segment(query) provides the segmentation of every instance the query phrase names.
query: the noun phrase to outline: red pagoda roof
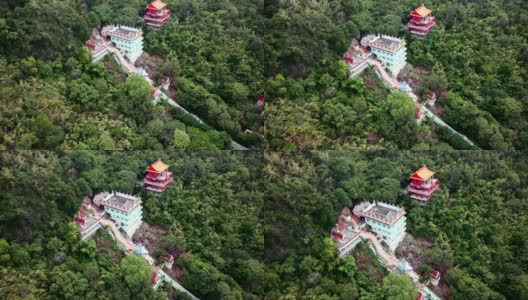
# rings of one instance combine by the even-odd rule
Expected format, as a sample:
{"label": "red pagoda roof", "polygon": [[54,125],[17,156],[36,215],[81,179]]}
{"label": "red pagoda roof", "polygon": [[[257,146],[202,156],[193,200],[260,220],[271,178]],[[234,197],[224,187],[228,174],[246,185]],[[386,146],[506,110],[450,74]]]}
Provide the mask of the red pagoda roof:
{"label": "red pagoda roof", "polygon": [[433,11],[429,9],[423,4],[410,13],[411,16],[420,17],[425,17],[431,14],[432,12]]}
{"label": "red pagoda roof", "polygon": [[146,169],[148,173],[149,172],[161,173],[168,169],[169,165],[168,165],[164,163],[160,160],[157,161]]}
{"label": "red pagoda roof", "polygon": [[416,300],[425,300],[425,297],[423,293],[421,292],[419,292],[416,297]]}
{"label": "red pagoda roof", "polygon": [[424,165],[424,166],[414,173],[412,174],[410,178],[413,179],[423,181],[425,181],[431,178],[435,173],[427,168],[428,167]]}
{"label": "red pagoda roof", "polygon": [[170,262],[174,262],[174,257],[170,254],[169,254],[165,256],[164,259],[165,261]]}
{"label": "red pagoda roof", "polygon": [[147,9],[160,10],[166,7],[168,5],[160,0],[156,0],[147,5]]}

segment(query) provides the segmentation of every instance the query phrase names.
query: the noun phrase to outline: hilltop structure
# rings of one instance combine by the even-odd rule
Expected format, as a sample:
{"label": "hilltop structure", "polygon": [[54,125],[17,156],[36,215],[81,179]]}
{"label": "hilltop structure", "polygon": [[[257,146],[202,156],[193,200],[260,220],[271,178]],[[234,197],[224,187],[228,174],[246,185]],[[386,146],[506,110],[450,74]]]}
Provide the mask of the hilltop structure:
{"label": "hilltop structure", "polygon": [[406,44],[405,40],[385,35],[377,35],[371,34],[361,38],[361,46],[370,48],[371,51],[381,63],[384,68],[388,69],[393,77],[397,77],[400,71],[405,67],[407,55],[406,48]]}
{"label": "hilltop structure", "polygon": [[257,100],[256,105],[257,110],[262,111],[264,110],[265,104],[265,96],[259,96]]}
{"label": "hilltop structure", "polygon": [[377,234],[378,239],[385,242],[393,252],[401,241],[402,241],[406,234],[406,222],[405,211],[403,208],[380,202],[377,203],[363,202],[354,207],[353,214],[365,220],[367,226],[369,226],[371,231]]}
{"label": "hilltop structure", "polygon": [[153,192],[159,195],[162,193],[173,180],[173,172],[168,171],[169,165],[163,163],[160,159],[145,169],[147,174],[144,180],[145,190]]}
{"label": "hilltop structure", "polygon": [[142,223],[142,202],[140,198],[127,194],[116,192],[108,193],[107,191],[94,196],[94,202],[96,205],[104,207],[104,210],[116,224],[124,230],[128,237],[132,237],[135,232],[140,226]]}
{"label": "hilltop structure", "polygon": [[425,165],[410,176],[411,182],[407,189],[409,197],[416,200],[421,204],[426,204],[439,187],[439,180],[433,176],[436,173],[430,170]]}
{"label": "hilltop structure", "polygon": [[428,9],[423,3],[422,5],[418,7],[410,13],[411,18],[408,25],[409,32],[423,39],[432,29],[436,24],[436,17],[432,15],[432,10]]}
{"label": "hilltop structure", "polygon": [[418,104],[416,110],[415,115],[417,123],[421,123],[425,117],[425,112],[422,106],[423,105]]}
{"label": "hilltop structure", "polygon": [[[360,221],[358,216],[352,216],[349,208],[345,207],[342,211],[340,218],[338,222],[331,232],[332,239],[333,239],[337,246],[340,258],[346,256],[361,240],[360,236],[361,232],[356,227],[355,229],[352,217],[358,218],[355,221]],[[361,224],[364,225],[364,222]]]}
{"label": "hilltop structure", "polygon": [[144,19],[145,24],[152,27],[157,30],[159,30],[170,17],[170,10],[165,3],[160,0],[156,0],[147,5],[146,9],[147,9]]}
{"label": "hilltop structure", "polygon": [[136,61],[143,52],[143,33],[141,29],[139,29],[122,25],[109,25],[102,28],[101,33],[104,38],[110,39],[117,49],[119,49],[126,58],[132,63]]}
{"label": "hilltop structure", "polygon": [[358,40],[354,38],[347,52],[344,54],[343,59],[348,66],[350,74],[350,78],[355,78],[361,74],[369,65],[368,62],[369,54],[367,49],[361,46]]}
{"label": "hilltop structure", "polygon": [[437,99],[435,92],[432,92],[432,91],[427,94],[427,104],[432,107],[434,107],[435,104]]}
{"label": "hilltop structure", "polygon": [[92,58],[92,64],[100,60],[106,56],[109,52],[111,45],[111,41],[104,38],[96,28],[94,28],[91,35],[89,40],[86,43],[86,45],[90,51]]}
{"label": "hilltop structure", "polygon": [[74,215],[74,220],[80,232],[81,240],[85,240],[92,236],[102,225],[103,216],[105,212],[103,208],[99,206],[92,203],[89,197],[85,197],[78,212]]}
{"label": "hilltop structure", "polygon": [[429,275],[430,279],[431,277],[431,282],[434,286],[438,286],[439,282],[441,278],[441,273],[438,271],[433,269]]}
{"label": "hilltop structure", "polygon": [[[368,244],[378,258],[382,265],[386,267],[388,271],[398,273],[409,277],[418,290],[418,294],[416,299],[431,300],[440,300],[440,298],[419,280],[420,276],[415,272],[410,264],[404,259],[399,259],[394,255],[394,250],[405,235],[405,212],[402,208],[383,203],[375,203],[363,202],[353,207],[353,214],[347,206],[342,211],[338,222],[331,232],[331,236],[337,247],[339,258],[347,256],[358,243],[362,240],[368,241]],[[433,272],[429,275],[434,284],[437,284],[440,277],[439,272]],[[380,240],[385,241],[389,246],[391,253],[380,244]]]}
{"label": "hilltop structure", "polygon": [[169,76],[164,76],[161,82],[162,86],[162,89],[166,91],[168,91],[171,83],[171,80]]}

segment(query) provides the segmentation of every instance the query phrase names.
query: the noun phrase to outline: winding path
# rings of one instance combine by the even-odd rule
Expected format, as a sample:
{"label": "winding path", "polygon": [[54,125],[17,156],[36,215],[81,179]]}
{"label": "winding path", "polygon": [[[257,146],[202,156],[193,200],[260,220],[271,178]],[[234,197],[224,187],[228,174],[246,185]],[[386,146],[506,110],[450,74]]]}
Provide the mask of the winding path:
{"label": "winding path", "polygon": [[168,283],[174,288],[185,293],[191,297],[191,299],[196,300],[198,300],[198,298],[196,297],[188,291],[175,280],[169,275],[164,271],[161,269],[160,268],[158,272],[160,275],[162,280],[163,280]]}
{"label": "winding path", "polygon": [[[390,271],[394,271],[394,269],[402,263],[396,256],[391,253],[387,252],[381,244],[375,235],[369,232],[363,231],[355,221],[351,219],[352,224],[355,230],[359,233],[361,238],[368,240],[373,247],[375,251],[374,251],[377,257],[384,262],[387,267]],[[419,282],[419,276],[415,271],[411,269],[404,274],[410,278],[417,288],[420,291],[424,290],[425,286]]]}
{"label": "winding path", "polygon": [[[391,88],[393,92],[399,90],[401,84],[395,79],[387,73],[385,69],[381,66],[380,62],[372,58],[369,58],[369,64],[375,67],[378,75],[387,86]],[[473,143],[468,137],[457,131],[435,114],[428,108],[424,105],[422,108],[425,112],[427,116],[433,120],[437,124],[441,126],[445,127],[468,143],[469,144],[474,147],[480,148]],[[407,93],[415,103],[418,101],[418,97],[412,91]]]}
{"label": "winding path", "polygon": [[[118,63],[127,74],[132,75],[137,74],[138,72],[137,68],[126,59],[122,54],[120,50],[112,46],[108,46],[107,53],[111,53],[117,58],[116,60]],[[189,115],[202,124],[206,124],[199,117],[185,109],[158,88],[156,88],[159,94],[167,101],[169,105],[176,107],[183,111],[185,114]],[[232,139],[230,145],[233,150],[239,150],[244,151],[249,149],[241,145]],[[154,86],[154,82],[147,76],[142,77],[150,84],[148,85]],[[154,103],[157,103],[156,99]]]}
{"label": "winding path", "polygon": [[377,72],[377,74],[381,77],[385,84],[392,88],[392,89],[397,90],[400,88],[400,84],[397,80],[390,76],[382,66],[380,62],[372,58],[369,58],[368,62],[376,68]]}
{"label": "winding path", "polygon": [[[136,250],[137,246],[129,239],[124,236],[118,229],[113,221],[105,219],[102,219],[101,223],[112,231],[112,236],[116,242],[122,246],[127,254],[132,254]],[[159,274],[161,279],[170,284],[175,289],[187,294],[194,300],[199,300],[197,298],[174,279],[164,271],[160,268],[156,267],[154,259],[148,254],[140,256],[146,260],[153,270],[155,272]],[[92,207],[92,211],[98,215],[100,215],[95,211]],[[154,286],[157,288],[157,285]]]}
{"label": "winding path", "polygon": [[[206,123],[202,120],[196,115],[190,112],[180,105],[166,94],[161,89],[157,88],[158,93],[162,99],[167,101],[168,104],[174,107],[176,107],[183,111],[184,113],[189,115],[199,122],[200,124],[204,124]],[[234,150],[239,150],[244,151],[249,149],[243,146],[231,139],[231,148]],[[155,100],[156,104],[157,100]]]}

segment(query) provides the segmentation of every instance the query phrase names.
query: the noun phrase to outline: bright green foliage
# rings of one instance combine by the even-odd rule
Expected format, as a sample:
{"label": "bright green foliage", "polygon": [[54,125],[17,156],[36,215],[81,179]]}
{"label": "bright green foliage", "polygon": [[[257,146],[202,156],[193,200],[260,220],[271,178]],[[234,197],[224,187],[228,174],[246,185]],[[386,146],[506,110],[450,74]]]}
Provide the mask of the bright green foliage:
{"label": "bright green foliage", "polygon": [[[525,282],[528,264],[525,237],[528,226],[524,200],[528,192],[527,163],[526,157],[519,153],[481,152],[408,152],[404,151],[372,152],[330,151],[293,154],[267,152],[266,157],[266,179],[269,183],[264,204],[265,236],[265,257],[278,278],[273,285],[274,289],[267,294],[271,299],[288,295],[292,298],[367,299],[416,299],[416,290],[408,277],[392,274],[384,278],[387,273],[366,244],[359,244],[350,258],[338,259],[329,236],[342,208],[364,201],[386,201],[404,207],[407,213],[407,234],[433,241],[432,247],[424,251],[424,265],[414,271],[440,270],[451,294],[456,299],[521,299],[526,295]],[[400,190],[409,183],[409,176],[424,164],[435,171],[442,187],[426,206],[419,206]]]}
{"label": "bright green foliage", "polygon": [[[421,148],[448,149],[445,143],[456,149],[471,149],[467,143],[444,133],[438,134],[439,126],[420,125],[420,132],[410,124],[399,125],[392,120],[383,103],[392,101],[387,97],[387,89],[378,83],[378,77],[367,71],[355,81],[342,78],[337,68],[352,39],[371,33],[381,33],[406,38],[408,50],[408,63],[416,69],[415,79],[421,79],[422,88],[414,92],[423,96],[429,89],[437,93],[439,111],[450,125],[467,136],[480,147],[486,149],[526,149],[528,145],[528,123],[525,117],[528,103],[526,82],[528,57],[528,8],[519,1],[454,1],[433,0],[425,3],[437,18],[437,27],[424,39],[419,39],[408,33],[404,26],[409,20],[409,14],[420,2],[413,1],[351,0],[312,1],[308,4],[293,0],[283,0],[267,6],[266,11],[269,20],[265,35],[268,46],[267,58],[264,62],[268,84],[269,104],[267,109],[271,111],[266,123],[267,145],[272,149],[314,149],[305,139],[291,140],[296,128],[287,127],[280,131],[276,128],[301,119],[290,113],[279,114],[294,103],[305,119],[309,118],[314,136],[311,140],[328,140],[320,149],[345,149],[386,148],[411,149],[415,144]],[[353,105],[351,99],[363,99],[361,107]],[[349,101],[339,97],[339,93],[345,94]]]}
{"label": "bright green foliage", "polygon": [[391,273],[383,279],[382,288],[382,292],[384,296],[384,299],[391,300],[412,300],[416,298],[417,290],[413,285],[409,277],[403,275],[399,275],[395,273]]}

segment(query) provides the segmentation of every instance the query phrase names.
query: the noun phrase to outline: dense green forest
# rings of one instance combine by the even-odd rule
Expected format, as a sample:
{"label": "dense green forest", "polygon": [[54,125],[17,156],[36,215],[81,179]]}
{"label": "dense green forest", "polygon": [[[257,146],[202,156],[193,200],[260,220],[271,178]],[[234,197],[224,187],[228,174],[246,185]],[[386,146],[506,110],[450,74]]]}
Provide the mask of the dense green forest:
{"label": "dense green forest", "polygon": [[[398,299],[391,296],[402,292],[414,300],[417,291],[404,277],[388,273],[366,245],[357,246],[352,256],[340,260],[329,233],[343,207],[364,201],[382,201],[403,206],[407,213],[407,233],[413,240],[427,242],[430,246],[419,251],[424,258],[424,264],[415,270],[423,275],[434,268],[442,271],[445,288],[452,299],[523,299],[527,297],[528,244],[525,238],[528,233],[527,197],[528,193],[528,160],[518,152],[348,152],[266,153],[264,158],[259,153],[159,151],[120,152],[70,151],[64,152],[21,151],[0,153],[0,273],[0,293],[15,298],[24,295],[39,299],[84,299],[95,295],[116,299],[130,298],[147,299],[183,296],[166,287],[154,292],[150,287],[150,272],[144,260],[124,256],[103,229],[87,242],[79,242],[79,233],[71,220],[83,197],[105,190],[117,190],[138,195],[143,199],[144,224],[160,247],[150,255],[158,258],[169,252],[175,256],[183,285],[202,299]],[[410,200],[403,189],[408,183],[409,175],[426,163],[440,179],[441,189],[425,207]],[[160,158],[171,165],[176,180],[160,198],[146,193],[138,182],[144,175],[145,166]]]}
{"label": "dense green forest", "polygon": [[[329,235],[343,207],[363,201],[382,201],[403,206],[407,213],[407,234],[415,238],[429,241],[433,246],[424,250],[425,264],[418,272],[425,272],[433,267],[443,272],[443,278],[450,292],[450,299],[526,299],[528,295],[528,245],[526,238],[528,231],[527,197],[528,193],[528,161],[520,153],[484,152],[412,152],[408,151],[372,152],[352,152],[329,151],[299,154],[267,153],[265,178],[268,183],[264,200],[265,241],[265,259],[276,276],[268,298],[299,299],[415,299],[416,294],[410,293],[410,280],[401,280],[396,274],[389,276],[368,247],[360,246],[347,259],[337,259],[335,246]],[[435,171],[442,187],[425,208],[410,200],[403,189],[409,182],[409,176],[424,164]]]}
{"label": "dense green forest", "polygon": [[[269,1],[210,1],[166,0],[173,16],[159,32],[142,25],[146,2],[90,0],[46,1],[8,0],[0,9],[0,60],[1,82],[0,149],[229,149],[231,138],[248,147],[278,149],[413,149],[418,150],[475,149],[450,132],[430,121],[418,126],[414,121],[415,111],[406,95],[389,93],[372,71],[355,80],[350,80],[341,57],[354,37],[373,32],[402,36],[407,40],[409,68],[404,72],[409,78],[421,78],[418,93],[421,97],[430,89],[439,95],[438,111],[449,124],[472,140],[482,149],[526,149],[528,142],[527,101],[528,25],[528,5],[522,0],[492,1],[447,1],[431,0],[426,3],[438,18],[438,25],[424,41],[407,34],[404,28],[409,12],[420,3],[408,0],[395,3],[381,0]],[[146,84],[138,78],[126,78],[111,58],[92,66],[84,44],[93,29],[107,24],[122,24],[144,28],[145,56],[139,61],[153,70],[152,77],[157,83],[163,75],[171,76],[177,101],[206,121],[207,125],[202,125],[178,110],[163,104],[155,106],[150,103]],[[255,106],[256,98],[265,93],[267,98],[266,122]],[[254,134],[243,134],[249,128]]]}
{"label": "dense green forest", "polygon": [[177,101],[206,121],[207,125],[200,124],[180,111],[163,104],[154,107],[150,100],[150,90],[146,81],[138,77],[126,77],[111,57],[94,65],[84,44],[94,29],[110,23],[141,27],[147,1],[76,1],[43,1],[9,0],[0,7],[0,38],[3,42],[0,46],[0,104],[3,108],[0,117],[0,149],[201,149],[229,149],[231,137],[247,146],[260,147],[259,134],[244,135],[243,130],[259,131],[263,121],[255,108],[256,98],[264,92],[261,36],[258,32],[262,5],[257,1],[167,1],[173,16],[160,32],[144,27],[145,61],[155,63],[154,79],[158,81],[164,75],[170,75],[177,93]]}
{"label": "dense green forest", "polygon": [[[265,264],[261,261],[263,250],[263,229],[261,218],[263,186],[262,181],[263,159],[261,154],[220,152],[97,152],[74,151],[70,152],[23,151],[0,153],[0,286],[1,299],[166,299],[168,295],[181,299],[173,289],[162,289],[154,292],[150,283],[152,272],[143,258],[123,255],[103,229],[93,238],[82,243],[72,217],[81,204],[82,197],[106,190],[117,190],[138,195],[143,199],[143,222],[165,233],[154,237],[160,244],[159,250],[150,255],[158,257],[168,252],[177,258],[176,263],[183,272],[183,285],[201,299],[256,299],[267,282]],[[160,198],[146,193],[138,183],[144,176],[146,167],[159,158],[170,164],[176,180]]]}
{"label": "dense green forest", "polygon": [[269,2],[265,9],[267,20],[265,33],[266,49],[265,71],[268,78],[268,100],[266,128],[266,142],[269,149],[413,149],[420,150],[471,149],[468,145],[452,134],[430,123],[418,126],[414,122],[414,109],[405,103],[411,100],[403,95],[389,95],[373,72],[367,72],[356,80],[348,80],[347,69],[341,59],[353,37],[371,33],[383,33],[406,38],[408,46],[408,77],[421,77],[421,86],[417,94],[423,95],[429,90],[436,91],[445,120],[456,129],[466,135],[482,149],[528,149],[527,97],[528,85],[528,3],[521,0],[490,1],[474,0],[463,1],[451,0],[447,1],[433,0],[424,2],[437,18],[437,26],[423,41],[407,33],[404,26],[409,19],[409,13],[422,3],[414,1],[353,0],[299,1],[283,0]]}

